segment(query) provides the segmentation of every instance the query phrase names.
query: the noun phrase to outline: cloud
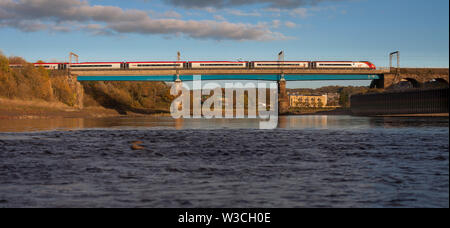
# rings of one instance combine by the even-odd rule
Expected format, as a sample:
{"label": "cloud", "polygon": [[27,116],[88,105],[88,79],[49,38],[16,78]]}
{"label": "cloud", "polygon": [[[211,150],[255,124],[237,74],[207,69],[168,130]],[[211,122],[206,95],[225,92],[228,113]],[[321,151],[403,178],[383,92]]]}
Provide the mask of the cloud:
{"label": "cloud", "polygon": [[221,22],[213,21],[185,21],[173,19],[162,19],[160,20],[151,20],[135,21],[129,22],[125,21],[111,24],[108,28],[120,33],[160,34],[184,34],[190,37],[200,39],[206,39],[204,38],[219,40],[227,39],[234,40],[258,40],[258,41],[283,39],[285,38],[282,34],[270,31],[269,29],[262,26],[230,23],[225,21]]}
{"label": "cloud", "polygon": [[[267,8],[263,11],[273,13],[273,17],[274,16],[280,17],[282,13],[283,14],[287,14],[292,17],[295,17],[306,18],[314,15],[309,12],[312,11],[317,12],[316,8],[301,8],[285,9],[271,8]],[[311,10],[314,9],[316,10]]]}
{"label": "cloud", "polygon": [[317,4],[321,2],[326,2],[341,1],[343,0],[188,0],[190,1],[184,0],[162,0],[165,2],[172,5],[177,7],[192,8],[206,8],[210,7],[217,8],[229,8],[248,5],[254,5],[258,4],[270,8],[295,8],[303,6],[312,6]]}
{"label": "cloud", "polygon": [[233,9],[229,9],[231,10],[226,10],[227,13],[235,16],[252,17],[258,17],[262,16],[261,13],[255,11],[251,12],[246,12],[239,10]]}
{"label": "cloud", "polygon": [[177,12],[172,10],[164,12],[157,12],[153,10],[149,10],[148,12],[151,17],[154,18],[175,18],[179,19],[183,17],[180,13]]}
{"label": "cloud", "polygon": [[182,35],[197,39],[230,40],[252,40],[259,41],[289,39],[282,34],[272,31],[269,26],[265,26],[262,24],[256,24],[232,23],[225,21],[203,20],[199,21],[178,19],[179,15],[174,10],[163,16],[176,18],[159,18],[157,19],[150,17],[148,13],[142,10],[131,9],[127,10],[114,6],[90,5],[87,1],[77,0],[0,0],[0,27],[10,27],[19,29],[23,31],[31,32],[44,30],[55,31],[69,31],[74,30],[87,31],[93,34],[105,35],[124,34],[132,33],[137,34],[153,35],[176,36]]}
{"label": "cloud", "polygon": [[281,24],[281,21],[279,20],[273,20],[272,23],[272,27],[275,28],[279,28]]}
{"label": "cloud", "polygon": [[309,16],[309,14],[308,9],[304,8],[297,8],[295,9],[291,10],[289,14],[294,17],[298,17],[305,18]]}
{"label": "cloud", "polygon": [[219,15],[214,15],[214,19],[220,21],[226,21],[226,20],[223,16]]}
{"label": "cloud", "polygon": [[293,28],[297,27],[297,24],[293,23],[295,22],[288,21],[286,23],[285,21],[285,26],[289,28]]}

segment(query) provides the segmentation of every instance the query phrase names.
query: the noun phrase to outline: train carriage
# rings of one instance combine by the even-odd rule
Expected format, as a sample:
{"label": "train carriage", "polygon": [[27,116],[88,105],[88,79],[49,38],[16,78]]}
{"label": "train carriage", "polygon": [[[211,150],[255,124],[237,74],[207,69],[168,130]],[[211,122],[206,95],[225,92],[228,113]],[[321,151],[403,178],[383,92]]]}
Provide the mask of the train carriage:
{"label": "train carriage", "polygon": [[376,69],[375,65],[370,62],[366,61],[355,61],[357,62],[351,61],[315,61],[317,62],[313,62],[313,68],[320,69]]}
{"label": "train carriage", "polygon": [[306,61],[281,61],[283,62],[277,61],[256,61],[250,63],[251,67],[256,69],[261,68],[298,68],[305,69],[310,67],[310,62]]}
{"label": "train carriage", "polygon": [[74,70],[78,69],[83,70],[87,70],[91,69],[93,70],[112,69],[121,69],[123,65],[123,63],[121,62],[87,62],[85,63],[76,63],[70,64],[70,68]]}
{"label": "train carriage", "polygon": [[242,62],[224,61],[194,61],[188,63],[189,68],[195,69],[202,68],[248,68],[248,62]]}
{"label": "train carriage", "polygon": [[36,67],[42,67],[46,69],[53,70],[62,70],[66,69],[67,65],[67,63],[34,63],[33,65]]}
{"label": "train carriage", "polygon": [[132,69],[174,69],[172,68],[180,69],[185,67],[186,63],[187,62],[127,62],[127,68]]}

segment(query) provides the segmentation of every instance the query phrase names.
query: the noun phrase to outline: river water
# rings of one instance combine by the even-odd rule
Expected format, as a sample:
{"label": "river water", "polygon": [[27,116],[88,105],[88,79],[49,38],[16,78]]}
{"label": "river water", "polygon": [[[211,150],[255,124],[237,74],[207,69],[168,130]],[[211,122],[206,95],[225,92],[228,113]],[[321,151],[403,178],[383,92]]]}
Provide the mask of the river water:
{"label": "river water", "polygon": [[[449,118],[399,118],[332,116],[287,116],[280,117],[278,130],[259,130],[257,120],[174,120],[169,117],[85,119],[21,120],[0,120],[0,207],[232,207],[449,207]],[[130,147],[134,141],[141,141],[142,150],[134,150]]]}

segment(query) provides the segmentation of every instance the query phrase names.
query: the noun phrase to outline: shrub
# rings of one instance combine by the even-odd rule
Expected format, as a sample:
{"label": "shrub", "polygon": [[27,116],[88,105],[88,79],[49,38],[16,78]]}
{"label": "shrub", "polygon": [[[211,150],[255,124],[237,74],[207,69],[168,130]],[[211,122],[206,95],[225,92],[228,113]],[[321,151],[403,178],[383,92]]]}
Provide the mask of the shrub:
{"label": "shrub", "polygon": [[74,106],[75,105],[77,100],[76,93],[69,85],[68,81],[67,80],[64,76],[55,76],[51,78],[51,83],[53,91],[54,98],[61,102],[70,106]]}
{"label": "shrub", "polygon": [[[77,95],[75,89],[71,85],[66,74],[61,73],[57,71],[50,71],[41,67],[36,69],[33,64],[27,63],[22,57],[7,57],[0,53],[0,96],[9,98],[28,99],[39,99],[49,101],[58,101],[73,107],[77,101]],[[82,84],[87,95],[85,101],[91,105],[95,105],[99,104],[108,108],[131,109],[129,110],[140,109],[163,108],[168,109],[173,98],[170,94],[170,89],[165,83],[159,82],[86,82]],[[9,69],[9,63],[14,64],[21,64],[24,66],[19,69]]]}

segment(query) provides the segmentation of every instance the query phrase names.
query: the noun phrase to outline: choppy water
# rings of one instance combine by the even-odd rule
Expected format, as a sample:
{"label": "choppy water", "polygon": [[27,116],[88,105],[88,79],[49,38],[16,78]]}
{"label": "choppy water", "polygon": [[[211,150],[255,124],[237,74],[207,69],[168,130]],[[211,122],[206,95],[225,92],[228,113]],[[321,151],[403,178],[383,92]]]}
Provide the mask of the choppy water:
{"label": "choppy water", "polygon": [[[299,116],[281,118],[279,130],[257,130],[257,122],[246,120],[194,120],[174,121],[169,118],[132,118],[0,121],[0,147],[0,207],[449,207],[449,137],[448,118],[373,118],[338,116]],[[142,141],[143,150],[131,150],[132,141]]]}

